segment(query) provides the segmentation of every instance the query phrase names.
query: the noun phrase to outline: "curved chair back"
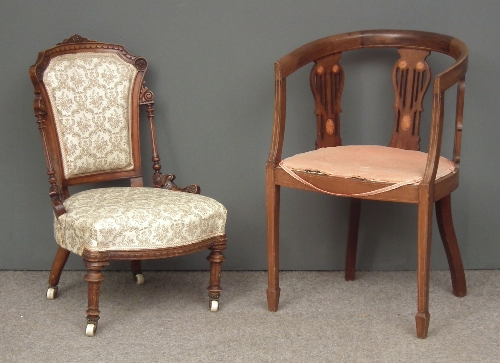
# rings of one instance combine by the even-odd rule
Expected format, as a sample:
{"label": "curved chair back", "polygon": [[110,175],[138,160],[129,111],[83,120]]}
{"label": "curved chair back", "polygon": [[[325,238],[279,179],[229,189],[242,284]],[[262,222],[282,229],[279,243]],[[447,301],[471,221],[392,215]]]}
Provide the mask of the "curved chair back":
{"label": "curved chair back", "polygon": [[[392,81],[395,93],[395,112],[393,132],[389,146],[412,150],[419,150],[420,115],[422,111],[422,101],[426,91],[431,82],[430,68],[425,59],[432,52],[447,54],[456,60],[448,69],[433,77],[433,128],[441,129],[442,125],[443,92],[458,82],[455,151],[453,158],[458,167],[459,160],[464,90],[464,77],[467,70],[468,51],[466,45],[460,40],[449,36],[433,33],[418,31],[386,30],[374,30],[348,33],[323,38],[309,43],[295,50],[275,62],[275,80],[276,84],[275,115],[279,127],[274,131],[280,133],[284,128],[286,77],[308,64],[314,63],[310,76],[311,89],[315,100],[315,111],[317,118],[317,127],[316,148],[341,145],[340,124],[341,100],[345,77],[344,71],[340,61],[343,53],[352,50],[367,48],[396,48],[400,56],[393,68]],[[273,146],[275,150],[275,158],[270,160],[276,166],[280,160],[282,144],[278,143],[280,139],[279,134],[275,134]]]}
{"label": "curved chair back", "polygon": [[147,65],[146,59],[132,55],[119,45],[98,42],[74,35],[56,46],[40,53],[36,62],[30,69],[30,74],[35,90],[35,111],[44,144],[51,183],[63,188],[70,185],[125,178],[142,178],[139,139],[139,104],[153,104],[153,95],[142,84]]}

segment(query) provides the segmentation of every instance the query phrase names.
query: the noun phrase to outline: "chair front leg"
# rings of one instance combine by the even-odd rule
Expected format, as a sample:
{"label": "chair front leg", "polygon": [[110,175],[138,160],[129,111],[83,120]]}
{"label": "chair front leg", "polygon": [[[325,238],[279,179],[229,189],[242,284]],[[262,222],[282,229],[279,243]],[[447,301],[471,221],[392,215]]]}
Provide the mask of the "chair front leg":
{"label": "chair front leg", "polygon": [[226,239],[224,239],[215,244],[210,248],[211,252],[207,258],[210,263],[210,284],[207,289],[209,297],[209,307],[211,311],[218,311],[219,305],[219,301],[220,293],[222,289],[220,281],[221,268],[221,264],[226,260],[222,252],[225,248],[226,244]]}
{"label": "chair front leg", "polygon": [[267,251],[268,255],[268,284],[267,295],[268,309],[273,312],[277,311],[280,297],[279,276],[279,225],[280,203],[280,187],[273,183],[267,186],[266,204],[267,214],[267,231],[268,247]]}
{"label": "chair front leg", "polygon": [[87,316],[87,321],[86,336],[94,336],[100,316],[99,305],[100,285],[104,278],[102,274],[102,269],[109,264],[109,260],[105,254],[94,253],[84,253],[85,265],[87,269],[87,272],[84,278],[88,286],[88,308],[86,312]]}
{"label": "chair front leg", "polygon": [[432,203],[429,199],[428,195],[420,199],[418,206],[418,242],[417,251],[418,255],[417,260],[418,307],[418,311],[416,315],[416,328],[418,337],[423,339],[427,337],[430,319],[429,308],[429,284],[430,266],[431,244],[432,212]]}

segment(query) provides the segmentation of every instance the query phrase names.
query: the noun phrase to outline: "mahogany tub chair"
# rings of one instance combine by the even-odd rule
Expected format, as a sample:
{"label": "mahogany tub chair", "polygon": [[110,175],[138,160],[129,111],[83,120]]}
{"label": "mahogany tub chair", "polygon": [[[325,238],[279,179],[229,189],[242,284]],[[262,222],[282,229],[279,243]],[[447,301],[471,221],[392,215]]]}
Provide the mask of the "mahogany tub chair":
{"label": "mahogany tub chair", "polygon": [[[174,175],[161,173],[154,126],[154,95],[143,83],[148,61],[127,52],[123,46],[98,42],[74,35],[54,47],[39,53],[37,61],[29,70],[35,92],[34,109],[45,153],[50,185],[49,193],[55,217],[54,225],[56,241],[59,245],[49,276],[48,299],[56,298],[61,274],[70,252],[82,256],[87,270],[84,278],[88,284],[88,302],[86,336],[95,335],[99,317],[99,294],[103,268],[112,260],[130,260],[134,278],[137,284],[142,284],[144,279],[141,269],[141,260],[156,259],[182,255],[206,249],[212,250],[208,257],[210,264],[209,306],[212,311],[217,311],[220,292],[220,270],[224,257],[222,253],[226,246],[225,225],[227,212],[223,205],[213,199],[199,195],[200,189],[196,184],[182,189],[174,184]],[[153,188],[143,186],[143,182],[139,138],[139,106],[145,106],[151,134],[153,171],[152,180]],[[108,181],[128,178],[131,187],[113,187],[89,189],[70,195],[69,186]]]}
{"label": "mahogany tub chair", "polygon": [[[464,78],[467,68],[468,51],[466,45],[458,39],[440,34],[417,31],[374,30],[349,33],[323,38],[304,45],[275,62],[275,95],[274,122],[270,154],[266,166],[266,184],[268,247],[268,282],[267,297],[269,310],[277,312],[280,294],[279,279],[279,234],[280,190],[282,186],[350,198],[350,217],[348,230],[345,280],[354,280],[361,199],[366,199],[417,204],[418,208],[418,260],[417,265],[418,287],[418,311],[416,315],[417,336],[422,339],[427,337],[430,316],[428,306],[432,216],[435,203],[438,226],[449,264],[454,295],[461,297],[466,295],[466,281],[451,215],[451,192],[458,188],[464,93]],[[388,146],[364,145],[343,146],[340,134],[341,97],[344,83],[344,70],[340,62],[343,52],[365,48],[395,48],[400,55],[392,70],[392,81],[395,93],[395,113],[393,130]],[[287,77],[311,62],[310,84],[314,99],[317,131],[314,150],[281,159],[284,140]],[[433,78],[433,84],[429,147],[426,153],[419,151],[419,131],[423,97],[431,81],[431,74],[426,58],[431,52],[439,52],[452,57],[451,66]],[[457,84],[457,90],[453,159],[448,160],[440,156],[443,130],[444,91]]]}

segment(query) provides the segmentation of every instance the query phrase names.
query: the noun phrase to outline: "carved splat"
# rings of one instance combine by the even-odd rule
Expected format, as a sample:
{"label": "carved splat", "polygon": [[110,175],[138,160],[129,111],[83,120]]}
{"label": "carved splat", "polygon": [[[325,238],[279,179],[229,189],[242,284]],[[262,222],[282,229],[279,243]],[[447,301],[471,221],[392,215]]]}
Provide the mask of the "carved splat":
{"label": "carved splat", "polygon": [[310,82],[311,88],[315,101],[315,111],[317,122],[317,136],[315,144],[317,148],[336,146],[341,145],[340,128],[341,99],[344,83],[344,73],[343,69],[339,63],[342,53],[337,53],[317,60],[310,74]]}
{"label": "carved splat", "polygon": [[425,61],[426,57],[431,53],[429,51],[409,49],[397,49],[401,57],[396,63],[393,69],[392,77],[395,94],[395,115],[394,128],[391,140],[389,146],[403,149],[414,150],[419,150],[419,146],[420,138],[419,133],[421,112],[423,111],[422,102],[429,85],[431,76],[429,66]]}

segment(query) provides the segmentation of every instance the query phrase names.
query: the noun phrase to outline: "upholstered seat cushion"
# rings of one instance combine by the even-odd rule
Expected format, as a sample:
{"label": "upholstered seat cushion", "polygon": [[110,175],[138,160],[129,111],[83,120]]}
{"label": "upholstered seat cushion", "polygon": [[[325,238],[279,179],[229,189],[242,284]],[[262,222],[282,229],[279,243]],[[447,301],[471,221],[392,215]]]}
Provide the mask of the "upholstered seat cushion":
{"label": "upholstered seat cushion", "polygon": [[67,212],[54,221],[56,243],[80,256],[84,249],[95,251],[124,250],[158,249],[188,245],[213,237],[224,234],[227,211],[219,202],[205,196],[156,188],[126,187],[122,188],[110,188],[94,189],[76,193],[63,202]]}
{"label": "upholstered seat cushion", "polygon": [[[337,177],[362,179],[372,181],[394,183],[400,186],[412,184],[417,184],[422,180],[425,170],[428,154],[423,152],[373,145],[355,145],[351,146],[344,146],[321,148],[316,150],[295,155],[283,160],[281,164],[282,168],[293,176],[293,171],[301,171],[319,173]],[[440,156],[436,179],[441,178],[455,171],[453,162]]]}

